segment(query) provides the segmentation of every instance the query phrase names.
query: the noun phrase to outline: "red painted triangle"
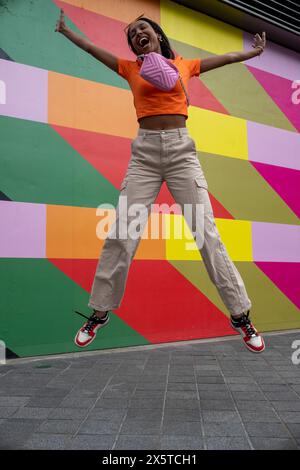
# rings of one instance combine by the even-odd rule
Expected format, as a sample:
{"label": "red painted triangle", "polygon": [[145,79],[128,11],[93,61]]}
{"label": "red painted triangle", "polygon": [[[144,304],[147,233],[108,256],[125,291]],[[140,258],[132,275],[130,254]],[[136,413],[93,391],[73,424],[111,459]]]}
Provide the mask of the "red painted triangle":
{"label": "red painted triangle", "polygon": [[156,343],[229,335],[234,334],[227,318],[212,302],[175,269],[172,265],[165,261],[149,260],[145,261],[135,260],[130,268],[126,290],[121,307],[117,310],[117,314],[134,329],[151,342]]}
{"label": "red painted triangle", "polygon": [[[282,77],[248,65],[246,66],[256,79],[262,86],[268,94],[296,129],[300,132],[300,112],[299,110],[300,104],[293,101],[292,96],[295,90],[292,86],[293,82],[292,81]],[[295,77],[296,80],[299,77]]]}
{"label": "red painted triangle", "polygon": [[124,30],[127,24],[112,18],[69,4],[59,0],[52,0],[59,8],[63,8],[66,16],[80,29],[89,40],[100,47],[108,50],[115,55],[131,60],[135,60],[136,58],[129,48]]}
{"label": "red painted triangle", "polygon": [[[197,77],[192,77],[188,83],[188,93],[191,105],[210,110],[216,112],[225,114],[229,114],[225,107],[220,103],[212,93],[201,80]],[[200,77],[201,79],[201,72]]]}
{"label": "red painted triangle", "polygon": [[[132,328],[151,342],[155,343],[186,340],[228,335],[234,334],[225,315],[167,261],[148,261],[134,260],[131,265],[124,296],[120,307],[116,310],[116,314]],[[52,264],[88,292],[90,292],[97,264],[97,260],[48,259]]]}
{"label": "red painted triangle", "polygon": [[300,171],[288,168],[271,165],[255,162],[250,162],[255,168],[273,188],[298,217],[300,214],[300,200],[299,196],[300,180]]}
{"label": "red painted triangle", "polygon": [[286,297],[288,297],[300,310],[300,290],[299,286],[300,272],[300,263],[288,262],[254,262],[261,270],[265,275],[269,277],[274,284],[281,290]]}

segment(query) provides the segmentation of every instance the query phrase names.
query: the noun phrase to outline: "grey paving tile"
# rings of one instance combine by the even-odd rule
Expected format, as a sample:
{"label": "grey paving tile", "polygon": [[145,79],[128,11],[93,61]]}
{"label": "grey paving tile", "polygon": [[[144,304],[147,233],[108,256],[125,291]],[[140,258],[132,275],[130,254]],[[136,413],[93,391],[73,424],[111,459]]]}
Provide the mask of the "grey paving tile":
{"label": "grey paving tile", "polygon": [[78,431],[78,434],[112,434],[116,435],[118,432],[120,427],[120,423],[118,422],[113,422],[110,420],[97,420],[88,418],[82,425],[81,425]]}
{"label": "grey paving tile", "polygon": [[300,439],[300,423],[287,423],[287,426],[291,433],[295,438]]}
{"label": "grey paving tile", "polygon": [[115,440],[115,435],[107,435],[99,434],[97,435],[78,435],[70,439],[66,447],[67,450],[112,450]]}
{"label": "grey paving tile", "polygon": [[224,378],[221,376],[197,376],[197,383],[208,384],[224,384],[225,382]]}
{"label": "grey paving tile", "polygon": [[60,434],[33,434],[27,441],[24,445],[24,449],[36,449],[62,450],[66,449],[70,441],[71,437],[66,435]]}
{"label": "grey paving tile", "polygon": [[204,422],[203,426],[204,432],[205,437],[217,437],[221,436],[232,437],[236,436],[237,437],[246,437],[246,435],[242,424],[237,422],[228,422]]}
{"label": "grey paving tile", "polygon": [[26,405],[30,400],[30,397],[10,396],[1,396],[0,399],[0,406],[3,407],[18,407]]}
{"label": "grey paving tile", "polygon": [[168,383],[167,387],[167,391],[196,391],[196,383],[194,382],[195,383],[189,382],[191,383]]}
{"label": "grey paving tile", "polygon": [[28,439],[39,427],[43,420],[33,419],[16,419],[8,418],[1,423],[0,428],[0,448],[10,450],[21,448]]}
{"label": "grey paving tile", "polygon": [[195,399],[179,399],[167,398],[165,402],[165,409],[169,409],[173,408],[180,409],[199,409],[199,400]]}
{"label": "grey paving tile", "polygon": [[65,389],[61,388],[47,387],[47,386],[37,390],[34,396],[43,397],[64,397],[70,393],[70,392],[69,388]]}
{"label": "grey paving tile", "polygon": [[63,398],[64,397],[54,396],[55,397],[47,396],[33,396],[35,397],[31,397],[28,402],[27,400],[26,407],[34,408],[32,407],[45,408],[47,407],[51,408],[58,407],[61,402],[62,402]]}
{"label": "grey paving tile", "polygon": [[83,397],[71,397],[67,396],[57,405],[58,407],[67,408],[65,407],[72,408],[86,408],[84,409],[91,408],[96,402],[97,398],[95,397],[91,398]]}
{"label": "grey paving tile", "polygon": [[278,411],[278,414],[282,420],[286,423],[300,423],[300,410],[299,412],[295,411]]}
{"label": "grey paving tile", "polygon": [[199,390],[199,392],[200,400],[205,399],[216,399],[221,400],[225,399],[229,400],[231,399],[231,395],[229,391],[208,390]]}
{"label": "grey paving tile", "polygon": [[52,409],[48,416],[48,419],[70,419],[74,420],[75,419],[80,419],[82,420],[87,416],[88,412],[86,409],[78,408],[58,408],[56,409]]}
{"label": "grey paving tile", "polygon": [[173,435],[184,436],[182,435],[193,436],[197,436],[202,437],[201,423],[200,422],[193,421],[187,422],[181,421],[183,422],[168,422],[164,421],[163,423],[162,432],[165,435],[169,435],[167,436]]}
{"label": "grey paving tile", "polygon": [[289,386],[286,384],[266,384],[262,383],[258,385],[260,386],[260,388],[265,392],[288,392],[291,390]]}
{"label": "grey paving tile", "polygon": [[[271,401],[294,401],[298,399],[298,398],[297,394],[292,392],[293,391],[283,391],[285,392],[277,391],[266,391],[264,392],[267,399]],[[300,402],[300,396],[299,398],[299,404]]]}
{"label": "grey paving tile", "polygon": [[199,408],[198,406],[196,409],[179,409],[173,408],[165,409],[164,412],[164,420],[170,422],[183,422],[181,421],[187,422],[194,421],[199,422],[201,419]]}
{"label": "grey paving tile", "polygon": [[257,438],[253,438],[252,436],[251,441],[253,446],[255,450],[297,450],[297,446],[293,440],[292,439],[284,438],[262,438],[264,437]]}
{"label": "grey paving tile", "polygon": [[127,418],[123,424],[121,428],[120,434],[145,435],[156,435],[159,433],[160,429],[160,421],[148,421],[146,427],[144,421],[140,420],[133,419]]}
{"label": "grey paving tile", "polygon": [[267,400],[263,401],[256,401],[240,400],[236,400],[235,403],[238,409],[241,410],[255,411],[268,410],[272,409],[272,404],[268,401]]}
{"label": "grey paving tile", "polygon": [[300,411],[300,400],[298,401],[273,401],[271,402],[273,407],[277,410],[284,411]]}
{"label": "grey paving tile", "polygon": [[160,449],[165,450],[204,450],[204,443],[203,438],[195,436],[185,436],[167,435],[163,435],[161,439],[161,445]]}
{"label": "grey paving tile", "polygon": [[245,393],[241,393],[238,391],[232,391],[232,395],[235,400],[239,400],[240,401],[244,400],[251,401],[266,401],[266,396],[261,392],[248,391]]}
{"label": "grey paving tile", "polygon": [[195,391],[167,391],[166,395],[166,399],[188,399],[186,400],[192,399],[197,400],[197,392]]}
{"label": "grey paving tile", "polygon": [[156,450],[160,449],[160,440],[158,436],[154,434],[155,435],[143,435],[145,436],[137,435],[120,435],[114,447],[114,450]]}
{"label": "grey paving tile", "polygon": [[239,412],[243,421],[244,422],[265,423],[280,422],[280,419],[272,409],[262,410],[259,411],[255,410],[244,410],[240,409]]}
{"label": "grey paving tile", "polygon": [[20,407],[0,407],[0,418],[7,418],[12,416],[19,408]]}
{"label": "grey paving tile", "polygon": [[123,399],[113,399],[103,398],[99,398],[95,404],[95,408],[99,408],[116,409],[125,409],[129,407],[131,403],[130,399],[121,400]]}
{"label": "grey paving tile", "polygon": [[49,415],[52,409],[48,408],[35,408],[23,407],[18,409],[18,410],[13,416],[14,419],[46,419]]}
{"label": "grey paving tile", "polygon": [[28,387],[4,386],[0,381],[0,397],[12,397],[17,395],[19,397],[28,397],[28,398],[35,395],[40,389],[41,388],[33,387]]}
{"label": "grey paving tile", "polygon": [[199,377],[204,377],[202,376],[209,377],[222,377],[221,372],[219,369],[211,370],[212,369],[208,370],[204,369],[205,370],[197,370],[195,371],[197,379]]}
{"label": "grey paving tile", "polygon": [[[98,408],[94,408],[90,410],[88,415],[89,419],[97,419],[115,421],[122,421],[127,412],[127,410],[123,409],[118,409],[112,410],[114,409]],[[151,413],[153,414],[153,412],[151,409]]]}
{"label": "grey paving tile", "polygon": [[38,430],[39,433],[58,434],[71,434],[69,435],[76,433],[79,428],[82,421],[80,420],[72,420],[68,419],[66,420],[49,420],[42,423]]}
{"label": "grey paving tile", "polygon": [[221,384],[209,383],[210,384],[202,383],[197,383],[197,387],[199,391],[209,391],[224,392],[228,392],[229,389],[228,386],[222,383]]}
{"label": "grey paving tile", "polygon": [[228,386],[229,389],[234,392],[257,392],[261,393],[260,387],[257,385],[253,383],[239,384],[241,383],[229,383]]}
{"label": "grey paving tile", "polygon": [[231,400],[210,400],[202,399],[200,402],[200,406],[201,410],[228,410],[235,410],[235,406],[233,401]]}
{"label": "grey paving tile", "polygon": [[168,383],[194,383],[195,381],[195,376],[193,375],[184,375],[186,376],[178,375],[169,375],[168,379]]}
{"label": "grey paving tile", "polygon": [[279,423],[254,423],[246,422],[245,427],[250,437],[260,437],[264,438],[268,437],[272,438],[291,438],[286,428],[283,424]]}
{"label": "grey paving tile", "polygon": [[255,383],[254,379],[252,377],[246,376],[237,376],[239,377],[231,376],[226,376],[226,383],[229,384],[251,384]]}
{"label": "grey paving tile", "polygon": [[241,419],[236,411],[231,411],[225,410],[221,411],[209,410],[203,410],[202,412],[203,422],[214,422],[218,423],[225,422],[232,422],[241,423]]}
{"label": "grey paving tile", "polygon": [[222,437],[218,436],[220,437],[210,437],[206,438],[207,448],[209,450],[250,450],[251,448],[250,444],[246,438],[234,437]]}

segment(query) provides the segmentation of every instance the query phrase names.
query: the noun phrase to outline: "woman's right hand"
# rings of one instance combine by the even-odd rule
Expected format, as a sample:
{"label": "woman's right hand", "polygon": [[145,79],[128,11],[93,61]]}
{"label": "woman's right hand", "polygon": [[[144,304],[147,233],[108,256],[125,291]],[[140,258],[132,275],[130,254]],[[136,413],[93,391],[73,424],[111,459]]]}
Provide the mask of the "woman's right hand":
{"label": "woman's right hand", "polygon": [[60,16],[58,20],[57,20],[55,32],[59,32],[62,33],[66,28],[64,16],[64,12],[63,9],[60,9]]}

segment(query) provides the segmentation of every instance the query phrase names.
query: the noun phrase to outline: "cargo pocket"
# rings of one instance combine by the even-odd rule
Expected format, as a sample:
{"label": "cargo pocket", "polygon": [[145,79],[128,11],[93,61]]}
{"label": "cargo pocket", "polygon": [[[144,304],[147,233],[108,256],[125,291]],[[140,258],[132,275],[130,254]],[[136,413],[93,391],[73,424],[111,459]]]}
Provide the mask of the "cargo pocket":
{"label": "cargo pocket", "polygon": [[207,190],[208,189],[208,185],[206,180],[204,176],[204,175],[201,177],[197,177],[195,178],[195,182],[197,187],[203,188]]}

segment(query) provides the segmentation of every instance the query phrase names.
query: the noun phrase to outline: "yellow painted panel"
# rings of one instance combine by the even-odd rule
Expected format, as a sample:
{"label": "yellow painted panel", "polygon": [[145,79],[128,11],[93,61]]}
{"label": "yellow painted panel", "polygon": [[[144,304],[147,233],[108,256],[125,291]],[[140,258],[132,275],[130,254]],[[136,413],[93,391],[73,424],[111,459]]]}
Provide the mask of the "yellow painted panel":
{"label": "yellow painted panel", "polygon": [[247,121],[243,119],[212,111],[191,106],[189,108],[189,117],[187,125],[191,135],[195,141],[197,149],[204,152],[219,154],[225,156],[233,157],[248,160]]}
{"label": "yellow painted panel", "polygon": [[119,136],[129,138],[135,137],[137,132],[137,122],[132,100],[132,93],[127,90],[74,77],[57,73],[50,71],[48,74],[48,122],[54,124],[73,128]]}
{"label": "yellow painted panel", "polygon": [[149,17],[158,23],[160,22],[160,12],[159,10],[160,0],[84,0],[64,0],[64,2],[86,10],[128,23],[132,21],[137,17],[144,13],[148,17]]}
{"label": "yellow painted panel", "polygon": [[243,50],[243,36],[241,30],[204,14],[167,0],[161,0],[161,27],[169,38],[197,47],[215,54],[223,54],[232,51]]}
{"label": "yellow painted panel", "polygon": [[[171,260],[202,260],[202,256],[182,215],[176,215],[164,214],[165,219],[166,233],[171,235],[168,238],[166,235],[166,259]],[[221,238],[230,257],[234,261],[253,261],[252,251],[251,222],[236,220],[215,218],[215,222]],[[177,232],[173,231],[175,225]],[[184,229],[180,231],[182,226]]]}

